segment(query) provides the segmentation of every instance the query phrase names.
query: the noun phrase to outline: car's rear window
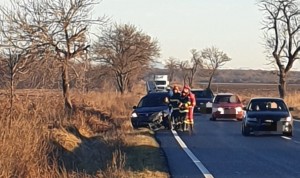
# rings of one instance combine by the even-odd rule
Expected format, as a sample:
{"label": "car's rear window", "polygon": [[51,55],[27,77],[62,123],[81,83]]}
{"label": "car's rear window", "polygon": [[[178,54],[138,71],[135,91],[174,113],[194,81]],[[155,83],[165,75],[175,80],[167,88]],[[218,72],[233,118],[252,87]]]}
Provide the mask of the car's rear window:
{"label": "car's rear window", "polygon": [[153,107],[162,106],[166,105],[165,101],[165,97],[166,99],[167,95],[149,95],[144,97],[140,100],[140,101],[137,107]]}
{"label": "car's rear window", "polygon": [[223,102],[230,103],[241,103],[241,102],[238,96],[234,95],[217,95],[214,100],[214,103],[219,103]]}
{"label": "car's rear window", "polygon": [[284,102],[279,100],[275,101],[276,100],[271,101],[263,100],[257,100],[251,102],[248,107],[250,111],[288,111],[288,110]]}
{"label": "car's rear window", "polygon": [[192,93],[195,94],[196,99],[197,98],[213,98],[213,96],[212,92],[211,92],[208,90],[201,90],[203,91],[199,90],[192,91]]}

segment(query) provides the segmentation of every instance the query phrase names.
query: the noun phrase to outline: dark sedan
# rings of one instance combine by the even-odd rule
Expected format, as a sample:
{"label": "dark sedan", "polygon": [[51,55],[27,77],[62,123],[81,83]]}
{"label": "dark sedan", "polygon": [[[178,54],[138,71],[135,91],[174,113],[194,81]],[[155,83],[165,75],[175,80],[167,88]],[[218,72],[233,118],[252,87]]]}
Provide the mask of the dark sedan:
{"label": "dark sedan", "polygon": [[214,96],[212,90],[208,89],[193,89],[191,90],[194,95],[195,95],[196,101],[196,105],[194,111],[197,112],[207,113],[211,113],[212,107],[211,107]]}
{"label": "dark sedan", "polygon": [[260,131],[267,131],[270,133],[281,133],[286,136],[292,136],[293,130],[293,119],[290,111],[293,108],[288,108],[285,102],[280,98],[252,98],[245,109],[245,116],[242,123],[242,134],[247,137],[250,133],[254,133]]}
{"label": "dark sedan", "polygon": [[170,97],[168,92],[155,92],[153,93],[148,93],[146,96],[142,97],[138,104],[138,105],[133,107],[133,111],[131,115],[131,121],[132,125],[134,128],[143,127],[150,127],[150,129],[154,129],[158,127],[163,126],[166,128],[170,127],[169,126],[169,120],[168,120],[170,113],[166,98]]}

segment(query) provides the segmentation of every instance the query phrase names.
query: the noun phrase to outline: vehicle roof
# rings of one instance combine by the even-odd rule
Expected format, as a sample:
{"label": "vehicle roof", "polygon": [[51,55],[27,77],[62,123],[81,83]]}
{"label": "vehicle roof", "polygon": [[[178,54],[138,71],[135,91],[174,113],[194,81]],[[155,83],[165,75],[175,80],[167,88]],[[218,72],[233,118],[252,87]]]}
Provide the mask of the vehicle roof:
{"label": "vehicle roof", "polygon": [[154,96],[159,95],[157,96],[161,95],[164,96],[165,95],[169,95],[169,92],[163,91],[159,91],[155,92],[150,92],[143,97],[148,96]]}
{"label": "vehicle roof", "polygon": [[202,89],[198,88],[200,89],[198,89],[194,88],[190,90],[193,91],[204,91],[206,89]]}
{"label": "vehicle roof", "polygon": [[278,100],[285,101],[281,98],[277,97],[254,97],[250,99],[250,101],[255,100]]}
{"label": "vehicle roof", "polygon": [[237,94],[229,93],[218,93],[215,95],[235,95]]}

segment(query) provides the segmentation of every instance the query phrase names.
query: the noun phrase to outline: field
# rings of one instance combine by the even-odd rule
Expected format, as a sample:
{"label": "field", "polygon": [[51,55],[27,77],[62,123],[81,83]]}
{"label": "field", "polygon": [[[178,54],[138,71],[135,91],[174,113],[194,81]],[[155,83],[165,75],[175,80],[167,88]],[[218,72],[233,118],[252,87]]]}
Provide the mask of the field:
{"label": "field", "polygon": [[[83,93],[72,91],[72,98],[74,113],[70,116],[66,116],[63,109],[62,96],[61,91],[37,90],[17,90],[13,107],[10,111],[7,95],[5,91],[1,91],[0,100],[1,116],[0,139],[0,177],[169,177],[166,160],[154,137],[154,133],[147,129],[133,130],[129,118],[132,108],[145,93],[143,84],[138,91],[121,95],[114,92],[99,93],[95,92]],[[278,96],[276,86],[266,85],[247,85],[219,84],[211,86],[214,92],[230,92],[239,94],[246,104],[249,98],[256,96]],[[293,86],[288,89],[287,103],[296,109],[294,116],[299,117],[300,99],[299,86]]]}
{"label": "field", "polygon": [[[250,98],[255,97],[279,97],[277,86],[278,85],[266,84],[248,84],[246,83],[242,84],[238,83],[240,84],[224,83],[226,84],[214,84],[212,85],[212,89],[215,93],[220,92],[229,92],[238,94],[244,102],[246,105]],[[287,96],[285,99],[286,103],[291,107],[295,109],[292,113],[296,119],[300,117],[300,85],[290,85],[288,86],[287,87]]]}

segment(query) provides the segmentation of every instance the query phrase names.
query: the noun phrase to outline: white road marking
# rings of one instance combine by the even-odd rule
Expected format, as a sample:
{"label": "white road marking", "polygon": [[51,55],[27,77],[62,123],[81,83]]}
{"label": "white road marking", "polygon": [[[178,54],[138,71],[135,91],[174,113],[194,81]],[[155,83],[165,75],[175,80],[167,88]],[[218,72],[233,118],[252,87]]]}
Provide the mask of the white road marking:
{"label": "white road marking", "polygon": [[292,138],[284,136],[280,136],[283,138],[287,140],[292,140]]}
{"label": "white road marking", "polygon": [[300,144],[300,141],[294,140],[290,137],[282,136],[281,136],[283,139],[290,140],[295,143],[298,144]]}
{"label": "white road marking", "polygon": [[194,163],[200,171],[201,171],[205,178],[214,178],[213,176],[205,167],[201,162],[201,161],[197,159],[197,158],[190,150],[179,136],[177,132],[174,130],[172,130],[172,132],[175,138],[179,144],[186,153]]}

